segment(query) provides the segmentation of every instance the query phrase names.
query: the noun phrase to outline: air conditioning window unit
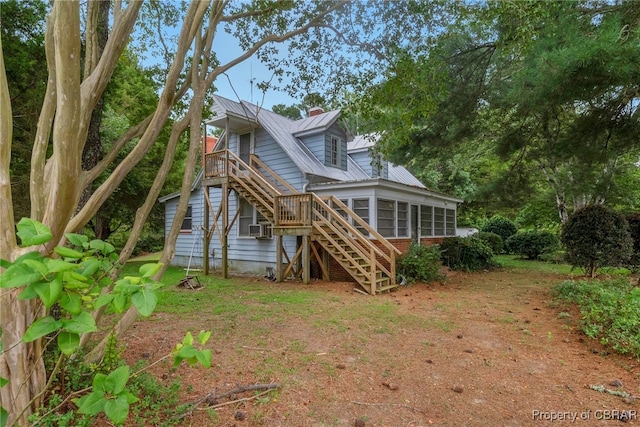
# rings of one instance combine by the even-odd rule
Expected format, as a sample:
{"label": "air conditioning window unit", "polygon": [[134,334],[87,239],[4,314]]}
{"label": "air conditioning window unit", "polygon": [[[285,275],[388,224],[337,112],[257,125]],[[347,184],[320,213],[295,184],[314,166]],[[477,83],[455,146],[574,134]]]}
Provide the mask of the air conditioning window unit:
{"label": "air conditioning window unit", "polygon": [[272,229],[271,224],[267,223],[260,224],[249,224],[249,236],[259,238],[266,239],[272,237]]}
{"label": "air conditioning window unit", "polygon": [[249,236],[254,237],[260,237],[262,233],[262,225],[260,224],[250,224],[249,227]]}
{"label": "air conditioning window unit", "polygon": [[261,226],[260,235],[257,237],[263,239],[268,239],[272,238],[272,228],[271,224],[267,223],[263,223],[259,225]]}

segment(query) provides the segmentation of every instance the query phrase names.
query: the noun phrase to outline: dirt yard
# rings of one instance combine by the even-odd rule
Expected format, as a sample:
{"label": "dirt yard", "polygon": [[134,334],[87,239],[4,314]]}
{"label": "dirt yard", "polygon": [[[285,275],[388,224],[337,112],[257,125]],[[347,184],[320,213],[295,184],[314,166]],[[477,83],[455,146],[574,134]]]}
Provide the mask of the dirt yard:
{"label": "dirt yard", "polygon": [[[191,414],[183,418],[183,425],[206,426],[550,426],[578,425],[593,426],[640,425],[640,361],[611,354],[577,330],[578,313],[553,305],[550,288],[568,277],[516,270],[468,274],[450,273],[443,283],[405,287],[395,292],[373,297],[355,293],[351,283],[272,283],[258,278],[233,280],[233,290],[202,291],[176,290],[176,301],[181,293],[190,293],[198,303],[197,313],[170,314],[161,312],[135,325],[126,339],[128,358],[154,360],[169,352],[187,331],[211,330],[214,334],[207,345],[213,350],[213,366],[209,369],[182,366],[173,370],[167,362],[154,366],[152,372],[167,383],[179,376],[183,386],[182,402],[201,402]],[[277,383],[278,389],[254,398],[255,390],[217,399],[211,397],[239,387],[258,383]],[[627,398],[590,388],[599,385],[610,391],[631,393]],[[219,406],[207,409],[207,404]]]}

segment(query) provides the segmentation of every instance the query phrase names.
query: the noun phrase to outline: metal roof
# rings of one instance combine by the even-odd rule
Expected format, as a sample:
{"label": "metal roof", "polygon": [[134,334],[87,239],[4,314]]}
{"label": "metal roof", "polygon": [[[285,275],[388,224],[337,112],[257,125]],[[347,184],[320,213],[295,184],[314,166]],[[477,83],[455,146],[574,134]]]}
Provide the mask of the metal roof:
{"label": "metal roof", "polygon": [[[248,120],[254,120],[265,129],[280,146],[286,154],[304,174],[324,177],[332,181],[364,181],[373,179],[347,154],[347,170],[327,166],[316,157],[302,142],[297,136],[311,132],[319,132],[329,127],[338,119],[340,114],[339,110],[332,111],[295,121],[245,101],[237,102],[215,95],[215,110],[219,117],[244,115]],[[404,167],[389,163],[389,180],[414,187],[427,188]],[[361,151],[375,145],[378,135],[371,134],[357,136],[347,143],[347,152]]]}

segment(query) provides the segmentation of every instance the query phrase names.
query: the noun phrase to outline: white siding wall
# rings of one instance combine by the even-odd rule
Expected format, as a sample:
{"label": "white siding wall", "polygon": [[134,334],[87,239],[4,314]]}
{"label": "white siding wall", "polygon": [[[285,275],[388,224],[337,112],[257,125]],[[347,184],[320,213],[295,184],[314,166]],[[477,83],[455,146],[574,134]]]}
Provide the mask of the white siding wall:
{"label": "white siding wall", "polygon": [[[228,236],[228,256],[230,269],[246,272],[251,272],[265,274],[265,267],[274,267],[276,255],[275,238],[267,239],[257,239],[253,237],[239,237],[237,219]],[[305,183],[304,176],[278,144],[275,143],[266,131],[259,129],[254,132],[254,153],[272,169],[296,188],[301,191]],[[176,247],[176,256],[172,263],[176,265],[186,266],[193,249],[193,257],[191,261],[191,267],[202,267],[202,235],[197,233],[197,228],[203,226],[204,204],[203,189],[199,188],[192,193],[190,201],[193,211],[193,232],[179,235]],[[222,250],[218,235],[214,233],[209,247],[210,265],[214,268],[220,268]],[[165,212],[165,227],[167,233],[174,217],[178,198],[166,201]],[[210,199],[214,212],[210,213],[212,219],[221,203],[222,192],[220,188],[210,188]],[[283,245],[290,258],[296,253],[296,237],[283,237]],[[232,192],[229,198],[229,222],[233,219],[237,208],[238,200],[237,195]],[[229,137],[229,148],[237,154],[237,137],[232,133]],[[218,222],[218,229],[222,228],[222,217]],[[194,245],[196,237],[200,239]]]}

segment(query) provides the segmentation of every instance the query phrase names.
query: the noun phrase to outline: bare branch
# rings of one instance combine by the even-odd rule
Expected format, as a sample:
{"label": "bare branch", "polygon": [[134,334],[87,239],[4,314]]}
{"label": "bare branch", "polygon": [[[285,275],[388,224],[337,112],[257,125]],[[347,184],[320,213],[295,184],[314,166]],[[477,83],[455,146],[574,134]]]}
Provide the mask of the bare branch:
{"label": "bare branch", "polygon": [[0,257],[7,258],[16,249],[17,245],[14,230],[14,221],[11,190],[10,169],[11,148],[12,140],[12,129],[13,125],[11,104],[4,62],[4,57],[2,49],[2,41],[0,37],[0,111],[4,112],[0,118],[0,217],[4,218],[0,222]]}

